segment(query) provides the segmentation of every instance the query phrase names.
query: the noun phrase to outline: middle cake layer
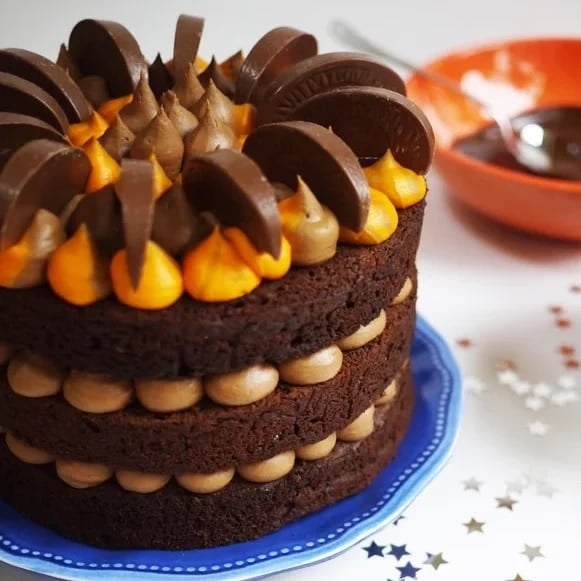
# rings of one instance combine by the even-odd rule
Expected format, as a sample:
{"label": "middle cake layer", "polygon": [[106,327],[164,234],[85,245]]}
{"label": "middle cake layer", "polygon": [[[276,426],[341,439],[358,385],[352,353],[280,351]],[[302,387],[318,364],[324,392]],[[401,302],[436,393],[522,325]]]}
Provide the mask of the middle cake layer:
{"label": "middle cake layer", "polygon": [[37,398],[22,397],[11,390],[4,378],[0,382],[0,425],[34,446],[62,458],[105,464],[117,468],[175,473],[182,471],[211,472],[242,463],[258,461],[304,444],[314,443],[348,424],[372,404],[402,367],[408,356],[415,322],[415,300],[409,300],[386,309],[386,329],[379,338],[360,348],[345,353],[341,371],[329,381],[308,386],[292,386],[283,383],[272,393],[258,402],[240,407],[223,407],[205,400],[190,410],[168,414],[153,414],[134,404],[122,411],[106,414],[92,414],[73,409],[61,395]]}

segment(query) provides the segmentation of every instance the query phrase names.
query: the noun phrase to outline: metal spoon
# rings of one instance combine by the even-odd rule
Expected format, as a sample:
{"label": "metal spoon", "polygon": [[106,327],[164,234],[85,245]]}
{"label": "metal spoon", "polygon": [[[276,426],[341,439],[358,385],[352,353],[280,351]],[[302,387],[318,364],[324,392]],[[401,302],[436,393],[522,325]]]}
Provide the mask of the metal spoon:
{"label": "metal spoon", "polygon": [[[356,49],[375,55],[411,71],[418,75],[467,99],[477,105],[498,127],[506,149],[521,165],[533,172],[571,180],[581,180],[581,107],[574,106],[546,108],[528,114],[526,124],[521,124],[517,127],[509,117],[498,114],[490,104],[467,92],[455,81],[445,76],[421,68],[389,52],[367,39],[345,22],[336,21],[331,24],[330,30],[339,40]],[[543,124],[548,114],[551,119],[560,119],[558,124]],[[567,132],[560,129],[567,128]]]}

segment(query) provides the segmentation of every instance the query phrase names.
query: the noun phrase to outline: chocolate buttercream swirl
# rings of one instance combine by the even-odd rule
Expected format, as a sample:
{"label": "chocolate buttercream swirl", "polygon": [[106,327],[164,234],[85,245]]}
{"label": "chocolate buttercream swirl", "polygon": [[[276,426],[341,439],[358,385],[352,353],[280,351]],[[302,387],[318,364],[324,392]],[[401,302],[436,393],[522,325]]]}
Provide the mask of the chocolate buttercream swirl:
{"label": "chocolate buttercream swirl", "polygon": [[200,119],[204,117],[208,108],[212,109],[214,117],[221,122],[234,129],[236,121],[234,105],[231,100],[223,94],[211,79],[208,86],[199,100],[192,109],[193,113]]}
{"label": "chocolate buttercream swirl", "polygon": [[186,108],[191,110],[192,108],[204,94],[204,88],[199,81],[195,67],[195,62],[190,62],[185,71],[181,76],[177,76],[177,80],[173,90],[177,96],[181,104]]}
{"label": "chocolate buttercream swirl", "polygon": [[186,136],[184,146],[184,155],[186,160],[194,157],[199,154],[222,149],[231,149],[235,147],[236,143],[236,137],[231,127],[220,120],[215,116],[212,106],[208,105],[204,116],[197,127]]}
{"label": "chocolate buttercream swirl", "polygon": [[166,91],[161,98],[161,105],[176,128],[181,137],[183,138],[198,126],[199,122],[196,116],[186,108],[182,106],[175,92],[171,91]]}
{"label": "chocolate buttercream swirl", "polygon": [[119,115],[116,115],[114,120],[99,141],[108,153],[118,162],[128,154],[135,139],[135,136],[123,121]]}
{"label": "chocolate buttercream swirl", "polygon": [[132,101],[123,107],[120,112],[120,116],[129,129],[136,135],[145,128],[158,113],[159,107],[156,99],[144,74],[142,75],[133,94]]}

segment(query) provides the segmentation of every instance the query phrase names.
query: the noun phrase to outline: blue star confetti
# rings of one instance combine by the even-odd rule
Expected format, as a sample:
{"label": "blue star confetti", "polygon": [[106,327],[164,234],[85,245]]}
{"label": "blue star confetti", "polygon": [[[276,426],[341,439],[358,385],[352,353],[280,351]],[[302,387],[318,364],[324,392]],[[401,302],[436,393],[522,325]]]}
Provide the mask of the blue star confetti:
{"label": "blue star confetti", "polygon": [[389,549],[388,554],[393,555],[398,561],[403,557],[410,554],[406,549],[406,545],[405,544],[400,546],[391,544],[390,547],[390,551]]}
{"label": "blue star confetti", "polygon": [[386,547],[377,544],[373,541],[368,547],[363,547],[363,550],[367,552],[367,557],[368,559],[374,556],[382,557],[383,558],[384,557],[383,550]]}
{"label": "blue star confetti", "polygon": [[405,578],[417,579],[417,573],[421,570],[415,567],[408,561],[404,566],[400,567],[396,567],[400,572],[400,579],[407,579]]}
{"label": "blue star confetti", "polygon": [[404,515],[402,515],[398,517],[393,523],[394,526],[397,526],[400,522],[406,518]]}

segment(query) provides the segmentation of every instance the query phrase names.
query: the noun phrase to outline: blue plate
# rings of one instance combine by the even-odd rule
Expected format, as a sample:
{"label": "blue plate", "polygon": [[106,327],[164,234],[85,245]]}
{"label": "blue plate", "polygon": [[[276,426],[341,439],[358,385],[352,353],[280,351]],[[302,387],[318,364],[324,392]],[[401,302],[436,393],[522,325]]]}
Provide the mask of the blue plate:
{"label": "blue plate", "polygon": [[458,368],[448,347],[435,330],[419,317],[412,352],[412,366],[417,395],[412,424],[396,459],[362,492],[258,540],[212,549],[177,552],[151,551],[110,551],[92,548],[69,541],[21,517],[5,504],[0,502],[0,559],[14,566],[63,579],[79,581],[110,579],[148,579],[159,581],[188,576],[212,580],[231,578],[248,579],[320,562],[340,553],[395,519],[437,473],[450,455],[458,429],[461,404],[461,382]]}

